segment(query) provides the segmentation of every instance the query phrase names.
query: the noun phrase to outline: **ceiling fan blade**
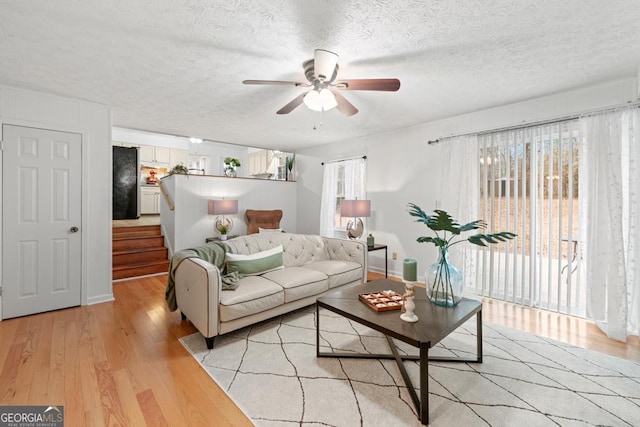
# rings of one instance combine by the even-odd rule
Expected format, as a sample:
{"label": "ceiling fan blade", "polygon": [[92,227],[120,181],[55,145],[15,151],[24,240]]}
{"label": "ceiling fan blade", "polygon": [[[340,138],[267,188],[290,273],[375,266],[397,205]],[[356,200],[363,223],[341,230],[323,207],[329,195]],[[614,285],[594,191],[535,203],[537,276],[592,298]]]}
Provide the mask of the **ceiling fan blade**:
{"label": "ceiling fan blade", "polygon": [[303,86],[307,86],[306,84],[297,82],[285,81],[260,80],[245,80],[241,83],[245,84],[266,85],[284,85]]}
{"label": "ceiling fan blade", "polygon": [[294,99],[279,110],[275,113],[280,114],[287,114],[303,103],[304,96],[308,93],[305,92]]}
{"label": "ceiling fan blade", "polygon": [[343,96],[335,90],[331,90],[336,99],[337,103],[336,109],[343,114],[347,116],[352,116],[358,113],[358,109],[352,104]]}
{"label": "ceiling fan blade", "polygon": [[334,86],[343,90],[361,90],[384,91],[397,91],[400,87],[400,80],[392,78],[390,79],[357,79],[341,80],[334,83]]}

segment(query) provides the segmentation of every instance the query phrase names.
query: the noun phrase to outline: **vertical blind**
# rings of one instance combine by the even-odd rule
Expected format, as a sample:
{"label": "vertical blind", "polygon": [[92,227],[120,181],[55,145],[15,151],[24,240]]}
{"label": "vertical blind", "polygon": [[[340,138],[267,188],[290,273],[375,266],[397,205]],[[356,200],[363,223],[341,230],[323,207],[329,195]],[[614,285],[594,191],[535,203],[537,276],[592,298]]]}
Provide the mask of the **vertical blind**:
{"label": "vertical blind", "polygon": [[531,127],[478,135],[480,197],[479,216],[488,223],[488,232],[511,231],[519,235],[512,241],[479,249],[476,281],[471,282],[479,295],[570,314],[584,316],[586,297],[580,252],[582,243],[579,238],[578,197],[579,124],[577,119]]}

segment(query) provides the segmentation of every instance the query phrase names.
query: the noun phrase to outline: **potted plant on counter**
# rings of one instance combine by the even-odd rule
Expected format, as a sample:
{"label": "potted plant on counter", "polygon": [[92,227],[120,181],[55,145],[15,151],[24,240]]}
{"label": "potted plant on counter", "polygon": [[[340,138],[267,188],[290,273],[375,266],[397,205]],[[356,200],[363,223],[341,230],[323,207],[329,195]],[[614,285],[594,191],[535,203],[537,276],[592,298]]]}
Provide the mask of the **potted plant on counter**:
{"label": "potted plant on counter", "polygon": [[294,178],[292,170],[293,170],[295,159],[295,154],[291,155],[293,156],[287,156],[286,159],[286,165],[287,173],[286,180],[289,181],[294,181]]}
{"label": "potted plant on counter", "polygon": [[236,177],[237,175],[237,168],[241,166],[241,164],[239,160],[235,158],[230,157],[226,157],[224,160],[224,166],[225,164],[224,171],[225,175],[229,177]]}
{"label": "potted plant on counter", "polygon": [[169,172],[170,175],[177,174],[183,174],[187,175],[189,173],[188,169],[184,164],[180,163],[178,164],[176,164]]}

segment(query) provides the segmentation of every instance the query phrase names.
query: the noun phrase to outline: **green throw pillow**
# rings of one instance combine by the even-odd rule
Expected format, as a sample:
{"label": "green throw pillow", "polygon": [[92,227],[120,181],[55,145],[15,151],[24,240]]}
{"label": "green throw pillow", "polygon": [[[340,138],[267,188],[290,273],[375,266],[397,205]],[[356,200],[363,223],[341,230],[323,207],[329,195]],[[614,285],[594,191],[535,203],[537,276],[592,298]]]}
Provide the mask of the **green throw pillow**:
{"label": "green throw pillow", "polygon": [[259,275],[271,271],[284,268],[283,261],[283,246],[279,245],[271,249],[253,254],[249,255],[245,255],[229,253],[226,254],[227,269],[227,273],[237,272],[241,275]]}

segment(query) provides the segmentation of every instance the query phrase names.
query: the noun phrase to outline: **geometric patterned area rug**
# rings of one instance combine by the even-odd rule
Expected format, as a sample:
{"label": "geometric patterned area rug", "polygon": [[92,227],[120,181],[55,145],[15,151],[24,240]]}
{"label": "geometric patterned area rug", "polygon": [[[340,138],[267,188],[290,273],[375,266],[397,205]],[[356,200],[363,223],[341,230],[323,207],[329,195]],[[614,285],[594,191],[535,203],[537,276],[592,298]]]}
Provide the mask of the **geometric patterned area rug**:
{"label": "geometric patterned area rug", "polygon": [[[429,366],[429,409],[431,426],[640,426],[640,364],[562,343],[505,327],[483,322],[483,364],[431,362]],[[394,360],[316,358],[315,337],[315,307],[311,306],[216,338],[214,350],[208,350],[200,333],[181,338],[181,342],[207,372],[257,426],[420,426],[415,409]],[[321,310],[321,350],[329,352],[389,353],[388,343],[381,334],[329,311]],[[475,356],[475,317],[429,351],[432,356]],[[418,386],[419,366],[416,361],[404,361],[414,386]],[[417,354],[416,349],[396,341],[401,353]]]}

